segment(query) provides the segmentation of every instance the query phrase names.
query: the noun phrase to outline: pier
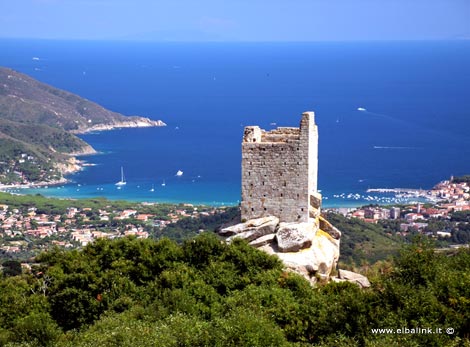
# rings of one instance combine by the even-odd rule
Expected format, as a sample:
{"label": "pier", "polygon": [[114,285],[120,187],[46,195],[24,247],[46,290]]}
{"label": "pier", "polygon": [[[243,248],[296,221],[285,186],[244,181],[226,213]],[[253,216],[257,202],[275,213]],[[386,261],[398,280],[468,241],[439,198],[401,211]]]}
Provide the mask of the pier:
{"label": "pier", "polygon": [[414,194],[418,194],[420,195],[429,193],[428,192],[428,190],[420,189],[400,188],[373,188],[371,189],[367,189],[367,192],[391,193],[395,193]]}

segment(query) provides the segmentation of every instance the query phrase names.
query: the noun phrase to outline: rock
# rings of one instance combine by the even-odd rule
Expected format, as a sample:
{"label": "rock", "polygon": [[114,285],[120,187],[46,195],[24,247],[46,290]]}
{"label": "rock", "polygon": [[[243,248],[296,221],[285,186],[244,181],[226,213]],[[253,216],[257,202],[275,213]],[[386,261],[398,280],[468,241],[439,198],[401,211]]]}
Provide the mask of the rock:
{"label": "rock", "polygon": [[272,216],[267,216],[269,217],[264,217],[250,220],[244,223],[240,223],[233,226],[228,227],[221,229],[218,233],[223,236],[231,236],[229,241],[235,237],[246,239],[250,241],[254,240],[265,235],[274,233],[276,228],[279,223],[279,218]]}
{"label": "rock", "polygon": [[371,285],[367,277],[357,273],[350,271],[340,269],[338,275],[339,279],[345,280],[354,283],[358,284],[359,286],[363,288],[367,288],[371,286]]}
{"label": "rock", "polygon": [[166,126],[166,123],[160,120],[152,120],[148,118],[144,117],[134,116],[124,118],[122,121],[113,121],[105,124],[101,123],[92,125],[91,126],[88,124],[77,129],[69,131],[75,134],[82,134],[97,131],[105,131],[122,128],[132,128],[153,127],[157,127]]}
{"label": "rock", "polygon": [[309,218],[316,218],[320,216],[321,211],[321,207],[322,197],[320,193],[316,192],[315,192],[310,195]]}
{"label": "rock", "polygon": [[[294,223],[279,223],[279,218],[272,216],[250,220],[246,222],[223,228],[217,233],[228,238],[225,240],[229,242],[236,238],[248,240],[250,245],[271,255],[275,255],[284,263],[286,270],[297,273],[305,278],[313,285],[319,282],[327,282],[331,273],[338,263],[341,232],[320,216],[308,222]],[[320,230],[320,224],[327,230]]]}
{"label": "rock", "polygon": [[319,216],[319,225],[320,229],[324,231],[334,238],[334,239],[339,240],[341,237],[341,232],[329,222],[324,218],[321,216]]}
{"label": "rock", "polygon": [[276,243],[267,244],[258,248],[266,253],[278,256],[288,269],[301,275],[307,279],[310,283],[314,284],[317,280],[315,276],[325,279],[328,278],[333,268],[335,268],[339,257],[339,247],[340,241],[335,239],[325,232],[321,230],[317,230],[311,241],[311,246],[296,252],[281,252]]}
{"label": "rock", "polygon": [[296,252],[302,249],[310,247],[312,245],[312,241],[315,235],[315,224],[311,223],[303,222],[305,223],[280,223],[278,230],[276,234],[277,246],[281,252]]}
{"label": "rock", "polygon": [[271,243],[275,238],[276,234],[274,233],[270,234],[268,234],[258,238],[250,242],[249,245],[253,246],[254,247],[260,247],[267,244]]}
{"label": "rock", "polygon": [[234,238],[244,239],[245,240],[249,241],[249,242],[257,239],[263,236],[262,230],[258,229],[253,229],[251,230],[250,230],[233,235],[227,238],[226,241],[230,243]]}

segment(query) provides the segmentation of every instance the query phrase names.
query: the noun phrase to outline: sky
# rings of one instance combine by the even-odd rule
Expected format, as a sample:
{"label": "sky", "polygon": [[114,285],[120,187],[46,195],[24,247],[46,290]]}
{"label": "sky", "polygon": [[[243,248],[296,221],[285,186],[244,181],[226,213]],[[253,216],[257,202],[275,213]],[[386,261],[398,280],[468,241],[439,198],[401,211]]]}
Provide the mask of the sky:
{"label": "sky", "polygon": [[364,40],[423,40],[470,39],[470,0],[162,0],[0,0],[0,38],[74,39],[87,40],[144,40],[167,41],[341,41]]}

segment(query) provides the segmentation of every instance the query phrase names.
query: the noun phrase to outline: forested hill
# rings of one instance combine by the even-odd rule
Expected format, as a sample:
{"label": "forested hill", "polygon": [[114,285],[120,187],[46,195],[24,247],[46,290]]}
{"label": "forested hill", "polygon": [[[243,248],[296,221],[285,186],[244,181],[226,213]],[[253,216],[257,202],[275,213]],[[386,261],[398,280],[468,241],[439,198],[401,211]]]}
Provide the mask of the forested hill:
{"label": "forested hill", "polygon": [[98,125],[119,127],[125,124],[140,126],[152,126],[165,125],[160,121],[152,121],[147,118],[139,117],[127,117],[121,114],[110,111],[95,103],[63,90],[58,89],[38,81],[26,75],[4,67],[0,67],[0,118],[7,119],[20,123],[39,124],[70,131],[78,132],[85,131]]}
{"label": "forested hill", "polygon": [[228,246],[211,233],[204,233],[179,245],[165,238],[158,241],[127,238],[111,240],[101,239],[78,251],[52,250],[37,257],[30,271],[21,275],[21,265],[12,261],[3,263],[3,273],[0,277],[0,346],[19,347],[82,347],[93,346],[186,347],[203,346],[226,347],[377,347],[390,346],[469,347],[470,253],[468,249],[455,250],[450,254],[436,253],[426,240],[418,241],[402,250],[394,261],[373,269],[376,275],[368,274],[373,286],[364,290],[352,283],[329,283],[313,288],[304,278],[284,270],[279,259],[253,248],[239,238]]}
{"label": "forested hill", "polygon": [[26,181],[44,180],[53,179],[46,174],[54,171],[53,178],[57,178],[63,173],[70,168],[68,155],[94,153],[93,149],[86,143],[73,134],[95,130],[106,130],[122,127],[138,127],[161,126],[166,125],[161,121],[154,121],[147,118],[134,116],[128,117],[118,113],[110,111],[95,103],[68,92],[61,90],[40,82],[28,76],[8,68],[0,67],[0,183],[20,183]]}

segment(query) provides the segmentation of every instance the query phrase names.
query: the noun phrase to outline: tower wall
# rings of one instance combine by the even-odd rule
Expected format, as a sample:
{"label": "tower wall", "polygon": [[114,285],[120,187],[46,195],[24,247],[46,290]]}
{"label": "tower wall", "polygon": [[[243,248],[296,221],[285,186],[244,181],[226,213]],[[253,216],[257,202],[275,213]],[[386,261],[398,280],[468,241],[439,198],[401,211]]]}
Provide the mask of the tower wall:
{"label": "tower wall", "polygon": [[246,127],[242,144],[242,200],[241,207],[242,219],[249,219],[272,215],[279,217],[282,222],[306,222],[309,218],[310,194],[317,191],[318,143],[318,132],[315,124],[313,112],[305,112],[302,116],[299,128],[278,128],[268,132],[256,126]]}

